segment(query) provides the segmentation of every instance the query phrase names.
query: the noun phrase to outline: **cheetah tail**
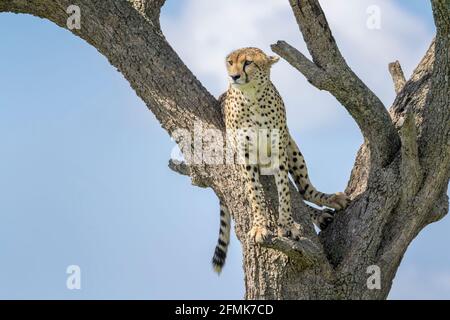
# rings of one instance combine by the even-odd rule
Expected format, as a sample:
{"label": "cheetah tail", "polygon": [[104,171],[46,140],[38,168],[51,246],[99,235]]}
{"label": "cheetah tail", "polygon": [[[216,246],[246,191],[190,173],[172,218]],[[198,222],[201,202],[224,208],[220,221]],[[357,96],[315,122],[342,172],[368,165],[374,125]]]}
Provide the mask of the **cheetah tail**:
{"label": "cheetah tail", "polygon": [[218,242],[216,247],[212,261],[212,266],[213,264],[214,271],[220,274],[225,263],[227,252],[228,247],[230,239],[231,217],[228,208],[224,204],[220,203],[220,226]]}

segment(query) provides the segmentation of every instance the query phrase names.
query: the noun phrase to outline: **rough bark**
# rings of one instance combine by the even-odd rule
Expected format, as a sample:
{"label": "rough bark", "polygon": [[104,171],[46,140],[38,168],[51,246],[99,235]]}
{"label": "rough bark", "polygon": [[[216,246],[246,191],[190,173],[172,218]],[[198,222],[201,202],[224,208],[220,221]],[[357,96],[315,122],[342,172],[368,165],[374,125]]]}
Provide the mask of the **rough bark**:
{"label": "rough bark", "polygon": [[[308,217],[313,208],[304,203],[292,185],[292,202],[294,216],[303,228],[303,238],[298,242],[273,237],[261,246],[253,245],[246,237],[252,217],[241,178],[232,165],[189,165],[172,162],[169,166],[179,173],[190,176],[194,185],[212,188],[220,199],[228,205],[235,221],[237,235],[242,244],[247,299],[383,299],[387,297],[396,271],[409,244],[426,225],[442,218],[448,212],[448,198],[446,194],[450,174],[449,35],[450,0],[431,0],[437,31],[436,39],[408,81],[399,72],[399,62],[391,66],[397,97],[388,111],[376,96],[356,75],[346,63],[338,48],[318,0],[289,0],[290,4],[311,55],[312,61],[285,42],[278,42],[272,48],[302,73],[317,89],[329,91],[349,112],[362,131],[365,142],[358,153],[347,190],[352,199],[351,206],[337,215],[334,223],[318,237]],[[159,23],[159,12],[165,0],[77,0],[82,14],[82,29],[71,31],[99,50],[124,76],[169,134],[180,128],[193,131],[196,122],[201,121],[204,129],[225,130],[218,102],[200,83],[168,44],[161,31]],[[66,29],[66,8],[73,3],[69,0],[0,0],[0,12],[26,13],[47,19]],[[268,213],[273,221],[276,211],[277,195],[272,178],[264,177],[263,182],[268,203]],[[378,265],[381,270],[381,290],[369,290],[366,285],[369,265]]]}

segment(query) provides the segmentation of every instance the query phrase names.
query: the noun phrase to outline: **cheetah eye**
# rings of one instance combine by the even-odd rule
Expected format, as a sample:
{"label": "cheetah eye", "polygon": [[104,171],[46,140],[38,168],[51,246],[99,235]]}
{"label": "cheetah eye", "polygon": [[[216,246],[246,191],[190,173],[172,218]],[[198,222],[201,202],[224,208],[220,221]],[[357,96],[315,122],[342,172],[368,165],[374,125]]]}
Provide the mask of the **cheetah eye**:
{"label": "cheetah eye", "polygon": [[252,64],[254,62],[252,61],[246,60],[244,63],[244,67],[245,67]]}
{"label": "cheetah eye", "polygon": [[233,61],[231,60],[229,60],[227,61],[230,66],[233,65]]}

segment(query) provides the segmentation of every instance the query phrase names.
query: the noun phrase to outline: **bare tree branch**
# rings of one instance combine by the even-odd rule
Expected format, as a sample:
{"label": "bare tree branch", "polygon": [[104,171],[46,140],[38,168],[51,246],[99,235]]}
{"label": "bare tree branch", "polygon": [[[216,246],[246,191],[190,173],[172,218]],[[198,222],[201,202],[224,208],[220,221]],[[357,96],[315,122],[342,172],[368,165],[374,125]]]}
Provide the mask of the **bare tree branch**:
{"label": "bare tree branch", "polygon": [[395,91],[398,95],[400,92],[403,88],[406,82],[406,80],[401,66],[398,60],[389,64],[389,70],[391,74],[394,83]]}
{"label": "bare tree branch", "polygon": [[309,81],[320,89],[324,89],[330,92],[345,107],[355,120],[362,131],[365,138],[369,143],[371,160],[374,169],[387,164],[396,152],[400,144],[399,137],[386,109],[381,101],[356,75],[347,64],[339,50],[318,0],[289,0],[297,21],[315,65],[295,49],[281,42],[274,45],[273,49],[306,76]]}
{"label": "bare tree branch", "polygon": [[431,213],[428,217],[429,220],[425,221],[426,226],[427,225],[431,223],[436,222],[440,220],[447,215],[447,214],[449,210],[449,195],[448,197],[446,190],[437,201],[431,212]]}
{"label": "bare tree branch", "polygon": [[403,191],[404,191],[403,200],[407,201],[415,196],[422,181],[422,172],[419,159],[417,140],[417,134],[413,111],[408,109],[404,118],[403,124],[400,130],[401,144],[402,142],[401,151],[401,157],[400,173],[404,184]]}
{"label": "bare tree branch", "polygon": [[185,162],[176,160],[170,159],[168,165],[169,168],[173,171],[182,175],[189,176],[190,176],[190,169],[188,165]]}
{"label": "bare tree branch", "polygon": [[432,199],[436,199],[447,187],[450,174],[450,78],[450,57],[449,53],[450,43],[450,0],[431,0],[437,32],[435,42],[435,60],[433,70],[431,77],[431,86],[427,96],[427,107],[424,109],[422,129],[422,133],[419,140],[419,144],[422,166],[426,168],[428,172],[422,189],[420,193],[420,208],[425,212],[429,212],[434,204]]}
{"label": "bare tree branch", "polygon": [[[431,0],[437,32],[435,40],[435,59],[433,71],[431,87],[427,99],[427,107],[424,113],[424,130],[422,138],[424,145],[424,152],[430,152],[434,151],[446,154],[450,140],[450,130],[449,126],[444,126],[450,122],[450,81],[449,77],[450,71],[450,58],[449,54],[450,40],[449,36],[450,32],[450,0]],[[441,132],[443,126],[447,131]],[[440,145],[442,149],[434,147]]]}
{"label": "bare tree branch", "polygon": [[191,180],[192,185],[203,188],[208,188],[212,183],[206,179],[204,174],[205,170],[205,166],[201,165],[199,166],[197,165],[191,166],[187,164],[183,161],[181,161],[170,159],[168,166],[171,170],[178,173],[182,175],[189,176]]}
{"label": "bare tree branch", "polygon": [[295,261],[295,262],[304,267],[309,267],[315,264],[328,264],[327,260],[323,253],[323,249],[319,247],[308,238],[302,238],[298,241],[294,241],[286,238],[276,237],[268,237],[261,246],[282,252]]}
{"label": "bare tree branch", "polygon": [[437,30],[437,37],[447,37],[448,42],[448,36],[450,33],[450,0],[431,0],[434,18]]}
{"label": "bare tree branch", "polygon": [[[426,107],[426,97],[429,91],[431,84],[431,80],[435,58],[435,40],[433,40],[424,56],[419,63],[409,80],[405,83],[404,88],[397,96],[393,104],[389,110],[390,115],[395,126],[399,129],[403,122],[407,110],[412,110],[418,123],[422,123],[423,119],[424,110]],[[423,126],[417,125],[417,133],[419,137]]]}
{"label": "bare tree branch", "polygon": [[161,8],[162,8],[166,0],[126,0],[130,2],[131,2],[134,7],[142,14],[147,17],[154,23],[156,24],[158,28],[160,27],[159,20]]}
{"label": "bare tree branch", "polygon": [[338,47],[330,29],[325,15],[318,0],[289,0],[292,9],[298,25],[315,64],[319,67],[332,73],[342,71],[343,67],[347,69],[346,63],[338,48]]}
{"label": "bare tree branch", "polygon": [[[434,39],[425,55],[404,87],[398,94],[390,111],[394,122],[399,129],[402,143],[401,154],[399,161],[402,186],[395,191],[401,194],[401,198],[396,209],[390,213],[389,223],[384,228],[384,239],[379,249],[380,257],[379,264],[391,272],[395,271],[410,243],[425,226],[444,217],[448,211],[448,197],[446,193],[447,188],[439,184],[444,181],[445,186],[448,182],[448,178],[434,176],[430,179],[429,174],[434,171],[424,164],[431,159],[440,162],[447,162],[445,154],[436,155],[430,154],[424,154],[420,151],[423,147],[423,135],[425,115],[430,107],[430,95],[435,74],[436,63],[435,56],[436,42]],[[448,126],[443,123],[436,123],[440,129],[435,133],[441,136]],[[428,185],[427,179],[434,182]],[[442,147],[439,145],[433,146],[438,149]],[[445,171],[438,170],[441,174]]]}
{"label": "bare tree branch", "polygon": [[285,59],[294,67],[298,70],[306,77],[308,81],[316,87],[321,90],[325,90],[330,87],[330,83],[331,79],[323,69],[319,68],[316,64],[312,62],[300,52],[293,47],[288,44],[284,41],[279,41],[275,44],[271,45],[273,51],[281,56]]}

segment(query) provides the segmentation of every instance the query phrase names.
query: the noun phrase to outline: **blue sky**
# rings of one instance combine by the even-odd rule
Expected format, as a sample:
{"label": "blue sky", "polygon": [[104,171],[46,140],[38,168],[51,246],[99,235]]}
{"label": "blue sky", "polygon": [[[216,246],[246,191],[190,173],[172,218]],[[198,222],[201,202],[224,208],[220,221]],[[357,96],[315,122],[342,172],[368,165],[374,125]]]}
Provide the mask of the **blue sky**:
{"label": "blue sky", "polygon": [[[242,298],[244,290],[240,245],[233,236],[226,267],[219,278],[211,271],[210,262],[218,231],[218,206],[213,191],[191,187],[189,179],[169,171],[167,164],[173,145],[169,137],[121,75],[97,51],[82,40],[46,21],[26,15],[0,14],[0,298],[115,299]],[[192,0],[180,2],[169,0],[163,11],[162,25],[169,41],[208,89],[216,95],[225,90],[226,81],[222,58],[232,49],[246,45],[257,45],[269,52],[269,45],[279,39],[287,40],[306,52],[287,3],[273,0],[224,1]],[[388,62],[400,59],[408,76],[423,54],[434,33],[431,11],[427,1],[412,0],[352,0],[339,5],[334,1],[322,1],[338,41],[349,63],[388,106],[395,95],[386,68]],[[287,104],[289,126],[308,162],[311,178],[318,188],[326,192],[340,191],[345,188],[361,138],[360,132],[345,110],[330,96],[313,88],[284,61],[274,67],[273,78]],[[394,283],[390,298],[450,298],[450,257],[448,250],[450,219],[428,226],[412,244],[405,256]],[[380,5],[382,15],[382,29],[368,30],[365,23],[368,4]],[[66,268],[70,265],[80,265],[82,290],[68,290]],[[228,7],[236,3],[242,6],[242,12],[233,17]]]}

